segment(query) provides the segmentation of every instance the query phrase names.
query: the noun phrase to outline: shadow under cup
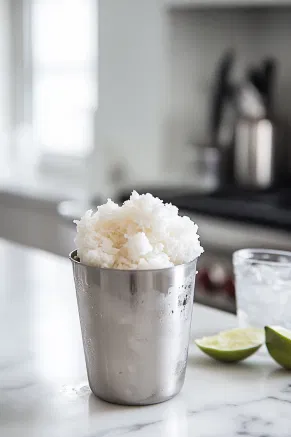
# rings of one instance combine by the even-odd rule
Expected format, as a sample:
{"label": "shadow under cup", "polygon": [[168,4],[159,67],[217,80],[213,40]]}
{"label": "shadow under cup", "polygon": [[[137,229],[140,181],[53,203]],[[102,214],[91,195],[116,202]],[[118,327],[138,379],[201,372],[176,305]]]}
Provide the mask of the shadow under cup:
{"label": "shadow under cup", "polygon": [[235,277],[237,311],[239,326],[244,327],[250,326],[262,328],[268,325],[279,325],[291,329],[291,252],[263,249],[243,249],[233,253],[233,262]]}
{"label": "shadow under cup", "polygon": [[183,386],[187,362],[194,293],[197,259],[189,263],[164,269],[150,270],[122,270],[101,268],[86,266],[78,261],[76,250],[69,255],[72,262],[87,370],[90,388],[95,395],[109,402],[130,405],[147,405],[165,401],[176,395]]}

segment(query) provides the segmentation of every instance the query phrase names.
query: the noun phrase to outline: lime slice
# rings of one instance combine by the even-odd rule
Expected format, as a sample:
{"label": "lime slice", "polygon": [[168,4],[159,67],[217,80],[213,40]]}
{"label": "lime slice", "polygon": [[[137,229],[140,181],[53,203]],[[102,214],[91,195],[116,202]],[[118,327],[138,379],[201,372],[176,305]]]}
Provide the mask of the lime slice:
{"label": "lime slice", "polygon": [[263,329],[253,328],[238,328],[232,330],[221,332],[215,336],[205,337],[201,339],[197,339],[195,342],[198,347],[205,353],[214,359],[225,362],[236,362],[245,359],[256,352],[260,348],[264,341],[264,333]]}
{"label": "lime slice", "polygon": [[283,367],[287,369],[291,369],[291,331],[279,326],[265,326],[266,345],[269,353],[275,361]]}

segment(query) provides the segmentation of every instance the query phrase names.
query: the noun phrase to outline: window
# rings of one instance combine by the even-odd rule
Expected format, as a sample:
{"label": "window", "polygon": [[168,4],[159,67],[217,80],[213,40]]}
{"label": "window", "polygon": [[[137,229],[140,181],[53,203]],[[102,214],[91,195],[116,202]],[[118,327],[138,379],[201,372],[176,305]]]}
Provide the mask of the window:
{"label": "window", "polygon": [[34,132],[40,155],[67,157],[83,157],[91,150],[93,142],[93,134],[94,112],[97,106],[97,0],[32,0],[31,10],[32,96],[32,119]]}

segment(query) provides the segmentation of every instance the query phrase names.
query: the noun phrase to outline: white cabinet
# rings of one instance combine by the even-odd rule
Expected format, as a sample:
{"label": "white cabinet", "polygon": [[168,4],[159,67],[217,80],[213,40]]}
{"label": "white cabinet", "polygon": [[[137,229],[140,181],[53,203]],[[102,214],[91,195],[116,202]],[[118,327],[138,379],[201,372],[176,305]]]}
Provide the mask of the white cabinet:
{"label": "white cabinet", "polygon": [[10,192],[0,191],[0,237],[30,247],[34,247],[66,257],[74,249],[75,227],[72,222],[66,221],[59,215],[57,210],[58,202],[41,198]]}

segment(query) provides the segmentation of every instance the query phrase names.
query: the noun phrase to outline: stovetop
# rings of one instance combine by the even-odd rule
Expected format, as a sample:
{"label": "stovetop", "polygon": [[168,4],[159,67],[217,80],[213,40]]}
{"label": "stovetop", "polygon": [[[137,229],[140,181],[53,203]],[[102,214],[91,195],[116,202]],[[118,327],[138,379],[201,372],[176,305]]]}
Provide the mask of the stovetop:
{"label": "stovetop", "polygon": [[[230,187],[207,193],[200,193],[188,191],[183,192],[180,188],[175,189],[155,188],[151,187],[147,189],[143,187],[142,189],[137,189],[139,193],[151,192],[154,196],[158,196],[166,202],[175,204],[180,209],[184,211],[194,212],[208,216],[229,219],[235,221],[268,226],[276,229],[291,230],[291,188],[283,188],[265,192],[243,191]],[[123,192],[119,198],[122,201],[128,199],[130,192]]]}

